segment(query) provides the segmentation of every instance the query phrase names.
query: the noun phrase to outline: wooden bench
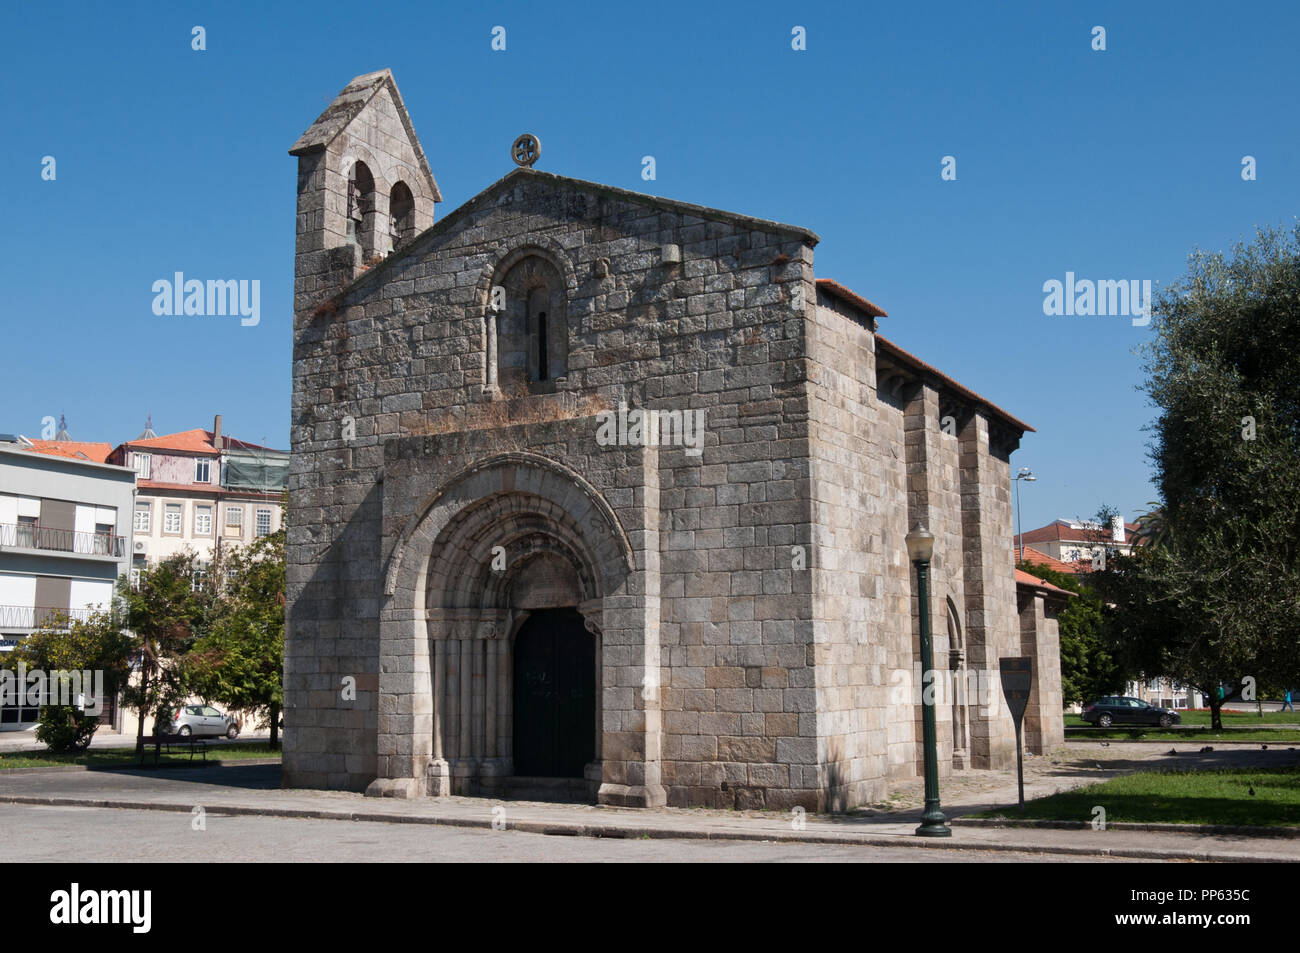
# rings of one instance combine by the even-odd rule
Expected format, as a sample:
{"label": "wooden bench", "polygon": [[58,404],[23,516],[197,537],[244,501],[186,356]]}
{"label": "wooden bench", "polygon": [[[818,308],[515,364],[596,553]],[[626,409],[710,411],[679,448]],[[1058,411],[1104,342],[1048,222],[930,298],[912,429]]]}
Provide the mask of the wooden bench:
{"label": "wooden bench", "polygon": [[144,765],[148,747],[152,746],[154,751],[154,766],[158,764],[162,748],[166,748],[169,755],[173,748],[188,748],[191,762],[196,751],[202,754],[206,763],[207,742],[192,735],[156,735],[144,736],[140,764]]}

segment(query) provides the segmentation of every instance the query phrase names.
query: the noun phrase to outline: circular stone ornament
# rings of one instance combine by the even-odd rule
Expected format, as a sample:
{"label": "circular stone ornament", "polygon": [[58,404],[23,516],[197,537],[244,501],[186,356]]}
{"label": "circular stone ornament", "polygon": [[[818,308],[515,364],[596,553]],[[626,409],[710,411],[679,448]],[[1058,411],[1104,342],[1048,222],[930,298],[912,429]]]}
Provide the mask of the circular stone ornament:
{"label": "circular stone ornament", "polygon": [[534,135],[526,133],[519,136],[514,142],[511,149],[511,155],[514,162],[521,167],[530,167],[540,158],[541,148],[540,139]]}

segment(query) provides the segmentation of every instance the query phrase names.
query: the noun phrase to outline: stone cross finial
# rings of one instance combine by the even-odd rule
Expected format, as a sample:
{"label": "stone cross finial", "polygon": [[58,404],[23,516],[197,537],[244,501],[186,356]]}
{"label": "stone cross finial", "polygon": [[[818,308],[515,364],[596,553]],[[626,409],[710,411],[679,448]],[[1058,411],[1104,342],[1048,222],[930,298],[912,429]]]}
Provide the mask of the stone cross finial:
{"label": "stone cross finial", "polygon": [[511,154],[513,161],[521,167],[530,167],[540,158],[541,146],[540,140],[534,135],[526,133],[519,136],[512,145]]}

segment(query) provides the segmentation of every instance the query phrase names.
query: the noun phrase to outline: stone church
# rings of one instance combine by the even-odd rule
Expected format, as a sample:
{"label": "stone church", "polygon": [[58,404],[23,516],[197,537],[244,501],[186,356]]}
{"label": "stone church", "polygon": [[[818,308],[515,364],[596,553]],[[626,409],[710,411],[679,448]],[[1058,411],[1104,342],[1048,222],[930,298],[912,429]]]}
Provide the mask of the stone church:
{"label": "stone church", "polygon": [[922,772],[917,578],[903,539],[919,523],[935,535],[929,595],[941,772],[1013,764],[1016,737],[998,682],[999,658],[1030,655],[1035,669],[1025,745],[1038,753],[1063,740],[1056,620],[1064,593],[1014,570],[1009,458],[1029,426],[879,335],[880,307],[815,271],[811,230],[539,171],[523,163],[435,222],[440,189],[388,70],[356,77],[289,150],[298,163],[283,783],[402,797],[452,794],[578,798],[613,805],[842,810],[882,797],[890,781]]}

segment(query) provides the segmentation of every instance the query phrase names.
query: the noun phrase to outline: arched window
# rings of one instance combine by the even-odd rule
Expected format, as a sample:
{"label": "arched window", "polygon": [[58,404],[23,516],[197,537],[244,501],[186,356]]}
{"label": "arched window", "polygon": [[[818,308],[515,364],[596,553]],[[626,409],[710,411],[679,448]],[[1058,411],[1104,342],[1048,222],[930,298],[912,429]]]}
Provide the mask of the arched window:
{"label": "arched window", "polygon": [[495,364],[496,374],[489,370],[487,379],[490,389],[498,388],[509,396],[524,392],[540,393],[554,391],[558,380],[566,378],[569,346],[563,276],[548,258],[532,252],[507,265],[493,278],[492,285],[504,288],[504,306],[500,312],[490,312],[488,316],[487,359]]}
{"label": "arched window", "polygon": [[349,169],[348,186],[348,241],[361,247],[364,259],[368,259],[376,253],[375,233],[375,182],[373,176],[365,163],[358,161]]}
{"label": "arched window", "polygon": [[400,245],[414,236],[415,228],[414,218],[415,206],[413,196],[409,188],[404,183],[399,181],[392,188],[390,195],[390,250]]}
{"label": "arched window", "polygon": [[968,669],[966,665],[965,649],[960,616],[950,596],[946,601],[949,645],[949,663],[954,688],[952,696],[953,759],[954,767],[965,767],[967,763],[967,751],[969,744],[969,707],[971,700],[970,687],[967,683]]}

